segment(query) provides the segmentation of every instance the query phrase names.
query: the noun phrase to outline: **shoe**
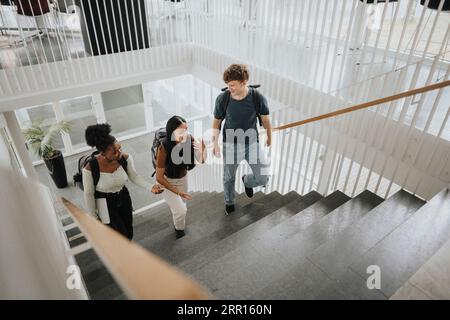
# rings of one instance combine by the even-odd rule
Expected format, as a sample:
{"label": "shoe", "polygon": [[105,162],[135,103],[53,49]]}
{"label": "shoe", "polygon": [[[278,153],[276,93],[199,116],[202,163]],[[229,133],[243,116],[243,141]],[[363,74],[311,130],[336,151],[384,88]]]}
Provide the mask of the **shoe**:
{"label": "shoe", "polygon": [[183,230],[179,230],[175,229],[176,237],[178,239],[184,236],[185,236],[185,231]]}
{"label": "shoe", "polygon": [[226,215],[227,215],[235,211],[235,206],[233,205],[226,205],[225,208]]}
{"label": "shoe", "polygon": [[244,182],[245,192],[248,198],[252,198],[254,193],[253,192],[253,188],[249,188],[245,187],[245,185],[244,181],[245,175],[243,175],[242,178],[243,184]]}

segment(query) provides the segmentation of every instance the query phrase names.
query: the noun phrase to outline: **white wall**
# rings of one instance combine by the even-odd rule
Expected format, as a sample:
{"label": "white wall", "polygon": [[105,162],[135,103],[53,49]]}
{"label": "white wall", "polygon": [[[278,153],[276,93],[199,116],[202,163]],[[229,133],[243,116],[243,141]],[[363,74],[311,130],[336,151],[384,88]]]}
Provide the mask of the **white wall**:
{"label": "white wall", "polygon": [[48,189],[39,183],[18,173],[13,171],[7,159],[4,155],[8,155],[6,146],[1,138],[0,141],[0,278],[0,299],[82,299],[87,297],[82,286],[80,290],[69,290],[66,286],[68,260],[59,230],[57,219]]}

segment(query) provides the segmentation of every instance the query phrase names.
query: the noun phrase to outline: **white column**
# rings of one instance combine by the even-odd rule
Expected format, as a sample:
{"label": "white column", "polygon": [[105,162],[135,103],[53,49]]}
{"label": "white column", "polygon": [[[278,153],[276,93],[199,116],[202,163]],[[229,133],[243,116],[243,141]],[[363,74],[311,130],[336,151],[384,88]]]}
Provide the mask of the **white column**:
{"label": "white column", "polygon": [[146,125],[146,129],[149,130],[153,129],[155,127],[153,113],[153,98],[154,86],[155,88],[154,82],[150,82],[148,83],[143,83],[142,88],[143,94],[145,119]]}
{"label": "white column", "polygon": [[[11,159],[9,153],[9,149],[8,147],[9,143],[2,138],[2,134],[0,132],[0,167],[5,167],[10,168],[12,167],[11,163]],[[6,129],[6,121],[3,115],[4,114],[0,114],[0,130],[4,130],[5,127]]]}
{"label": "white column", "polygon": [[[334,150],[332,149],[328,146],[326,146],[323,151],[321,159],[318,161],[322,161],[322,165],[320,173],[321,177],[321,179],[319,179],[318,192],[323,195],[326,196],[328,181],[330,180],[330,176],[333,172],[333,166]],[[331,131],[331,127],[327,129]],[[329,145],[330,141],[328,141]]]}
{"label": "white column", "polygon": [[[363,43],[363,38],[365,29],[367,25],[367,16],[366,12],[368,4],[360,1],[358,1],[355,18],[354,22],[351,29],[351,41],[350,48],[355,50],[361,48]],[[365,1],[367,0],[362,0]]]}
{"label": "white column", "polygon": [[95,113],[96,119],[97,119],[97,123],[106,123],[106,118],[104,110],[102,98],[100,93],[96,93],[92,95],[92,106]]}
{"label": "white column", "polygon": [[175,114],[177,115],[181,115],[182,113],[182,108],[180,96],[178,92],[177,93],[177,88],[179,88],[179,83],[180,79],[178,78],[176,78],[171,80],[172,90],[175,102]]}
{"label": "white column", "polygon": [[[55,114],[56,120],[58,123],[64,121],[64,115],[59,101],[55,101],[53,102],[52,103],[52,107]],[[70,134],[62,131],[61,135],[66,153],[69,154],[73,152],[73,148],[70,136]]]}
{"label": "white column", "polygon": [[58,224],[57,216],[49,189],[34,179],[19,176],[7,169],[0,167],[0,219],[0,282],[2,286],[0,292],[0,299],[88,299],[79,271],[72,257],[67,257],[67,253]]}
{"label": "white column", "polygon": [[4,113],[4,117],[6,121],[7,127],[9,131],[18,156],[22,164],[26,174],[29,177],[37,180],[37,176],[30,156],[26,147],[25,142],[22,131],[15,115],[14,111],[8,111]]}

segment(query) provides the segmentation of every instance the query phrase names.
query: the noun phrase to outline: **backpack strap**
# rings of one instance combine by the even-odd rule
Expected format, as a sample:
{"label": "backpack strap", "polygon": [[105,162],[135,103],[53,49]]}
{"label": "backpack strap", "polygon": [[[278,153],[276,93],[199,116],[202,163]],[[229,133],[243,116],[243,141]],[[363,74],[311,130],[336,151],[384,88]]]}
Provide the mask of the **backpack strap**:
{"label": "backpack strap", "polygon": [[256,110],[256,114],[259,122],[259,125],[262,126],[262,121],[260,112],[261,106],[261,96],[260,92],[256,89],[257,87],[258,89],[259,85],[255,86],[252,86],[251,89],[253,92],[253,102]]}
{"label": "backpack strap", "polygon": [[94,187],[96,187],[100,178],[100,170],[98,161],[96,157],[93,157],[89,162],[90,167],[93,179]]}
{"label": "backpack strap", "polygon": [[[94,185],[96,187],[100,178],[100,170],[98,161],[96,157],[93,157],[89,162],[90,167],[93,179]],[[123,157],[121,157],[118,161],[125,171],[127,172],[127,160]]]}
{"label": "backpack strap", "polygon": [[126,158],[122,156],[118,161],[121,166],[122,166],[125,171],[126,173],[127,171],[127,163],[128,165],[127,159],[124,159]]}
{"label": "backpack strap", "polygon": [[224,112],[226,118],[226,114],[227,108],[230,102],[231,98],[231,94],[229,90],[226,90],[225,92],[224,103],[223,101],[224,105]]}
{"label": "backpack strap", "polygon": [[[259,125],[262,126],[262,121],[260,113],[261,105],[261,95],[259,91],[256,89],[260,87],[260,85],[249,85],[249,89],[252,91],[253,103],[256,111],[256,115],[258,119]],[[224,114],[226,115],[227,108],[230,102],[231,98],[231,94],[227,87],[221,89],[224,93],[225,94],[223,103],[224,107]]]}
{"label": "backpack strap", "polygon": [[154,156],[154,162],[155,160],[154,169],[155,169],[152,174],[151,177],[154,177],[156,175],[157,159],[158,152],[160,147],[165,147],[163,146],[166,140],[166,138],[161,138],[158,143],[158,147],[157,145]]}

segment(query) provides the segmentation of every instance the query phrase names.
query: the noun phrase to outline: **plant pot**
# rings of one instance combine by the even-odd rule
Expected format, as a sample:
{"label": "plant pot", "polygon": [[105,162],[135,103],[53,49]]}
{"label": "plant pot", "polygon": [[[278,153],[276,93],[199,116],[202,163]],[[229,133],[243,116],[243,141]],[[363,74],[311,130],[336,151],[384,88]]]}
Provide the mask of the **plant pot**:
{"label": "plant pot", "polygon": [[57,154],[50,158],[46,159],[44,159],[44,162],[55,184],[58,188],[63,188],[67,187],[68,184],[66,170],[63,156],[61,152],[57,150]]}
{"label": "plant pot", "polygon": [[[439,6],[440,2],[440,0],[430,0],[428,4],[427,8],[437,10]],[[444,0],[442,11],[450,11],[450,1],[448,0]],[[426,1],[427,0],[420,0],[420,4],[423,6],[425,5]]]}

